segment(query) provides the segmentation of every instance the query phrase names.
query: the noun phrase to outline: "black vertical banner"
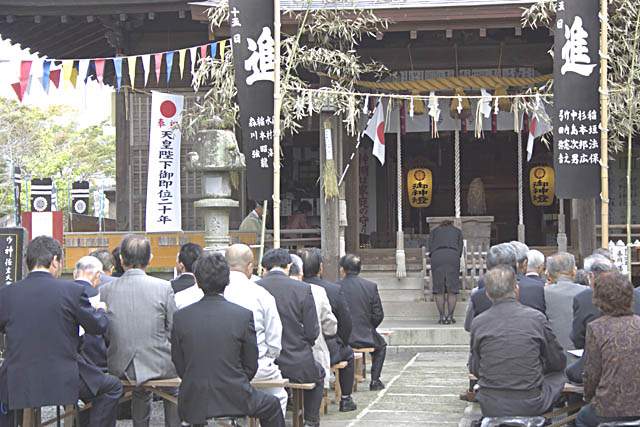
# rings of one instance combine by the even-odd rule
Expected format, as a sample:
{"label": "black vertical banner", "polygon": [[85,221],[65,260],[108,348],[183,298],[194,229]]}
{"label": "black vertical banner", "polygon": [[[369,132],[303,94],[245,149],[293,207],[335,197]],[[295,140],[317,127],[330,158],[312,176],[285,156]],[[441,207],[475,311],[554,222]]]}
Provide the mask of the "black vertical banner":
{"label": "black vertical banner", "polygon": [[53,182],[51,178],[46,178],[42,179],[31,179],[31,211],[40,212],[47,211],[51,211]]}
{"label": "black vertical banner", "polygon": [[556,194],[558,198],[595,198],[601,193],[600,171],[600,118],[599,83],[600,78],[599,55],[600,43],[599,0],[559,0],[555,30],[554,65],[554,161]]}
{"label": "black vertical banner", "polygon": [[89,181],[78,181],[72,183],[71,196],[71,200],[72,212],[75,214],[89,215],[89,206],[90,190]]}
{"label": "black vertical banner", "polygon": [[237,98],[240,110],[239,118],[242,131],[243,150],[245,155],[248,198],[256,201],[271,200],[273,192],[273,137],[274,51],[274,8],[273,1],[237,0],[229,0],[231,39],[234,61],[235,79],[238,92]]}
{"label": "black vertical banner", "polygon": [[22,205],[21,204],[21,189],[22,181],[21,170],[19,166],[14,166],[13,174],[14,188],[14,201],[16,217],[15,220],[17,225],[19,226],[21,222]]}
{"label": "black vertical banner", "polygon": [[0,286],[7,285],[22,279],[23,272],[24,246],[24,228],[0,228]]}

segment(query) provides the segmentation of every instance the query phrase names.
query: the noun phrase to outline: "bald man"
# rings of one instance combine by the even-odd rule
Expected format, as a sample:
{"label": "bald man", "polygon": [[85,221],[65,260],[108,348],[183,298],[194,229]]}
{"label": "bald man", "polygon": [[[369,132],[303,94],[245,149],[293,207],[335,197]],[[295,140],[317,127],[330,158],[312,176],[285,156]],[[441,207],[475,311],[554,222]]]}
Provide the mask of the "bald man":
{"label": "bald man", "polygon": [[[225,256],[230,268],[230,281],[224,292],[224,298],[253,312],[258,348],[258,370],[253,380],[261,380],[278,379],[282,378],[279,368],[275,363],[275,359],[279,356],[281,349],[282,326],[274,297],[265,289],[250,280],[253,269],[253,253],[247,245],[241,244],[234,244],[226,250]],[[281,387],[262,390],[273,395],[279,398],[284,417],[288,397],[286,391]]]}

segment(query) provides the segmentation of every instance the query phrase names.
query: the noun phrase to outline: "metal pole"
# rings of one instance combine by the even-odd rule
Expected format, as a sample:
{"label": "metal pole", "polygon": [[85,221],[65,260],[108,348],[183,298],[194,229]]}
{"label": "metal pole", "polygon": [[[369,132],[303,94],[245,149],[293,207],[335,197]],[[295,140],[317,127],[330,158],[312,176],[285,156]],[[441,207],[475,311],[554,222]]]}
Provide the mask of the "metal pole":
{"label": "metal pole", "polygon": [[281,69],[280,62],[280,55],[281,43],[280,39],[281,33],[280,10],[280,0],[274,0],[274,98],[274,130],[273,135],[274,165],[273,163],[274,173],[273,209],[274,248],[280,248],[280,135],[281,137],[280,122],[281,104],[282,100],[280,86],[280,73]]}
{"label": "metal pole", "polygon": [[268,200],[264,200],[263,205],[263,211],[261,229],[261,234],[259,254],[258,263],[258,276],[262,277],[262,270],[261,261],[263,257],[264,253],[265,242],[266,226],[266,221],[268,205]]}
{"label": "metal pole", "polygon": [[600,58],[600,70],[601,74],[600,89],[601,117],[601,247],[607,248],[609,239],[609,214],[608,163],[608,77],[608,33],[608,4],[607,0],[601,0],[601,8],[600,17],[601,25]]}
{"label": "metal pole", "polygon": [[[402,217],[402,196],[403,192],[402,177],[401,137],[402,133],[401,126],[402,128],[402,108],[400,104],[398,107],[398,127],[396,137],[397,135],[397,203],[398,225],[396,251],[396,265],[397,263],[396,277],[399,279],[406,277],[406,259],[404,249],[403,218]],[[402,104],[405,101],[401,100]]]}
{"label": "metal pole", "polygon": [[517,229],[518,235],[518,241],[525,243],[524,209],[523,192],[524,192],[523,175],[523,160],[522,137],[522,133],[519,129],[517,138],[518,148],[518,201],[519,217],[519,221]]}

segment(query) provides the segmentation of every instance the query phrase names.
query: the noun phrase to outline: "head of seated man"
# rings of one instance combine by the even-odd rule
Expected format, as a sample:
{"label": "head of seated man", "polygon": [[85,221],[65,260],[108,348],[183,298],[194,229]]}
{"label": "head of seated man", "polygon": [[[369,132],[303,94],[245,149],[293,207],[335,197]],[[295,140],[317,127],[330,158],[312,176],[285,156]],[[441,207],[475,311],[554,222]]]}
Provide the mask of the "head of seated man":
{"label": "head of seated man", "polygon": [[223,255],[218,252],[213,254],[205,254],[198,258],[194,266],[194,273],[197,285],[202,289],[203,293],[207,296],[222,294],[229,282],[229,274],[230,272],[229,265]]}
{"label": "head of seated man", "polygon": [[527,258],[527,264],[526,273],[535,273],[541,277],[544,270],[545,258],[543,253],[537,250],[533,249],[528,252]]}
{"label": "head of seated man", "polygon": [[485,275],[485,284],[487,297],[494,303],[507,299],[517,299],[519,290],[514,270],[509,265],[499,265],[489,270]]}
{"label": "head of seated man", "polygon": [[130,233],[129,235],[125,236],[120,245],[120,257],[122,266],[125,271],[131,269],[139,269],[144,270],[148,266],[152,259],[151,246],[148,239]]}
{"label": "head of seated man", "polygon": [[615,266],[609,259],[602,255],[593,253],[595,254],[589,256],[585,258],[584,262],[585,278],[585,285],[593,287],[596,279],[600,274],[609,271],[615,271]]}
{"label": "head of seated man", "polygon": [[516,253],[516,257],[517,273],[525,274],[527,272],[529,247],[525,244],[521,242],[517,241],[511,241],[510,244],[514,249]]}
{"label": "head of seated man", "polygon": [[286,249],[279,248],[275,248],[267,251],[263,256],[261,263],[262,267],[268,272],[272,271],[280,271],[288,275],[291,262],[291,257],[289,253]]}
{"label": "head of seated man", "polygon": [[556,283],[561,280],[573,281],[577,270],[574,256],[567,252],[559,252],[547,259],[547,269],[546,271],[547,277],[550,283]]}
{"label": "head of seated man", "polygon": [[517,256],[516,249],[509,243],[501,243],[491,247],[487,253],[486,262],[487,269],[490,270],[499,265],[507,265],[511,267],[515,270],[517,267]]}

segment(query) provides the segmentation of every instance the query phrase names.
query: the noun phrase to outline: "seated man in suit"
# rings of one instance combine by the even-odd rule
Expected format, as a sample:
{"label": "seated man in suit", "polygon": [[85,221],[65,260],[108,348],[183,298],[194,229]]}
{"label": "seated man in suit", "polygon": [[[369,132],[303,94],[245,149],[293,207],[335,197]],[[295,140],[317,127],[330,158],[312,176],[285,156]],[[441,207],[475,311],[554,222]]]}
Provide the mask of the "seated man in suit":
{"label": "seated man in suit", "polygon": [[528,258],[529,250],[528,246],[518,241],[514,241],[510,242],[516,251],[516,275],[519,287],[519,300],[523,303],[527,300],[527,305],[544,313],[546,310],[544,294],[544,284],[534,278],[527,276],[526,274],[528,267]]}
{"label": "seated man in suit", "polygon": [[[77,261],[73,274],[74,282],[83,286],[92,306],[97,307],[100,301],[100,297],[97,288],[100,284],[103,271],[102,265],[98,258],[91,256],[85,256]],[[108,371],[107,362],[107,348],[103,334],[97,335],[81,332],[82,336],[80,354],[87,362],[92,364],[105,373]]]}
{"label": "seated man in suit", "polygon": [[289,379],[293,383],[316,383],[314,389],[304,391],[304,425],[310,427],[319,425],[319,411],[323,397],[324,371],[321,365],[314,360],[312,348],[319,334],[319,328],[314,300],[310,286],[289,277],[288,274],[291,262],[291,258],[287,250],[279,248],[267,250],[262,259],[262,265],[268,272],[257,284],[265,288],[275,299],[283,329],[282,342],[282,350],[276,361],[284,377]]}
{"label": "seated man in suit", "polygon": [[348,365],[339,370],[339,379],[342,392],[340,407],[340,411],[344,412],[356,410],[357,406],[351,397],[354,378],[354,355],[349,343],[352,327],[352,319],[345,296],[339,285],[327,281],[321,278],[322,274],[323,260],[320,250],[316,248],[310,248],[299,253],[303,263],[303,281],[310,284],[321,286],[326,292],[331,305],[332,311],[338,322],[337,334],[325,337],[331,358],[331,366],[345,360]]}
{"label": "seated man in suit", "polygon": [[[224,291],[224,296],[226,300],[252,311],[256,337],[258,345],[258,369],[254,376],[254,380],[282,379],[281,373],[275,362],[281,351],[282,326],[274,297],[266,290],[250,280],[253,269],[253,253],[247,244],[234,244],[226,250],[225,257],[230,269],[229,284]],[[283,387],[263,389],[266,393],[274,395],[279,399],[284,417],[289,396]]]}
{"label": "seated man in suit", "polygon": [[[585,346],[587,324],[601,317],[600,311],[593,303],[593,288],[596,280],[602,273],[616,270],[615,266],[609,259],[602,255],[594,253],[584,259],[585,279],[589,286],[588,288],[575,295],[573,299],[573,320],[570,338],[577,349],[583,349]],[[565,374],[571,383],[582,384],[585,358],[584,355],[566,368]],[[633,307],[635,314],[640,315],[640,288],[636,288],[634,292],[634,303]]]}
{"label": "seated man in suit", "polygon": [[572,309],[574,296],[588,288],[573,282],[576,271],[575,259],[572,254],[565,252],[559,252],[548,258],[546,273],[551,285],[545,286],[544,291],[546,309],[546,313],[555,336],[557,337],[564,350],[573,350],[576,348],[570,338],[570,334],[573,317],[573,313]]}
{"label": "seated man in suit", "polygon": [[176,306],[179,309],[191,304],[201,299],[203,296],[201,289],[196,285],[193,272],[193,265],[198,258],[202,255],[203,250],[200,245],[193,243],[187,243],[182,245],[176,259],[176,269],[179,276],[171,281],[171,285],[175,296]]}
{"label": "seated man in suit", "polygon": [[194,270],[197,283],[204,293],[203,299],[175,313],[171,342],[172,359],[182,380],[179,393],[179,418],[193,425],[206,425],[208,418],[230,416],[247,416],[259,418],[262,427],[285,427],[284,419],[279,401],[275,396],[256,389],[249,384],[258,369],[258,348],[252,312],[228,301],[222,295],[229,281],[229,265],[220,253],[204,255],[196,261]]}
{"label": "seated man in suit", "polygon": [[115,261],[114,257],[110,251],[106,248],[102,248],[90,252],[89,256],[95,257],[101,262],[102,266],[102,273],[100,279],[99,287],[108,282],[116,279],[117,278],[112,276],[115,266]]}
{"label": "seated man in suit", "polygon": [[531,278],[539,282],[543,285],[545,284],[545,279],[543,275],[545,263],[545,257],[543,253],[539,251],[534,249],[530,249],[527,256],[527,261],[526,276]]}
{"label": "seated man in suit", "polygon": [[0,399],[8,410],[56,405],[75,405],[79,398],[86,402],[92,402],[90,413],[90,425],[98,427],[114,427],[116,423],[117,405],[122,392],[122,387],[118,379],[103,373],[79,357],[79,327],[83,328],[85,332],[98,335],[104,333],[109,323],[104,304],[99,304],[97,308],[92,307],[82,285],[58,280],[63,268],[61,247],[58,241],[46,236],[41,236],[33,239],[28,245],[25,259],[30,272],[25,279],[0,288],[0,333],[5,333],[10,344],[5,352],[5,361],[0,367]]}
{"label": "seated man in suit", "polygon": [[375,390],[385,388],[380,378],[381,372],[386,354],[386,343],[383,337],[377,333],[376,329],[384,318],[383,308],[376,283],[364,279],[359,276],[361,269],[361,260],[357,255],[347,254],[340,259],[340,265],[343,278],[337,282],[344,293],[353,318],[353,325],[349,341],[350,346],[357,348],[364,348],[371,347],[375,349],[372,356],[370,389]]}
{"label": "seated man in suit", "polygon": [[489,309],[473,319],[471,330],[472,372],[478,379],[480,387],[476,394],[484,417],[516,416],[537,416],[545,413],[562,390],[564,383],[563,371],[566,363],[566,359],[563,349],[554,335],[544,314],[518,302],[518,285],[513,269],[506,265],[500,265],[490,270],[484,277],[486,291],[493,304]]}
{"label": "seated man in suit", "polygon": [[[106,337],[109,342],[108,351],[108,365],[110,374],[142,384],[150,380],[176,377],[176,372],[171,359],[171,350],[170,337],[173,320],[173,314],[176,309],[173,290],[167,281],[148,276],[145,271],[152,258],[150,241],[142,237],[130,234],[121,241],[120,252],[121,263],[126,272],[119,278],[100,287],[101,300],[107,304],[110,324]],[[134,427],[148,427],[151,413],[152,394],[140,386],[132,391],[132,418]],[[180,423],[176,405],[164,399],[165,427],[179,427]],[[177,387],[165,390],[170,394],[177,395]]]}

